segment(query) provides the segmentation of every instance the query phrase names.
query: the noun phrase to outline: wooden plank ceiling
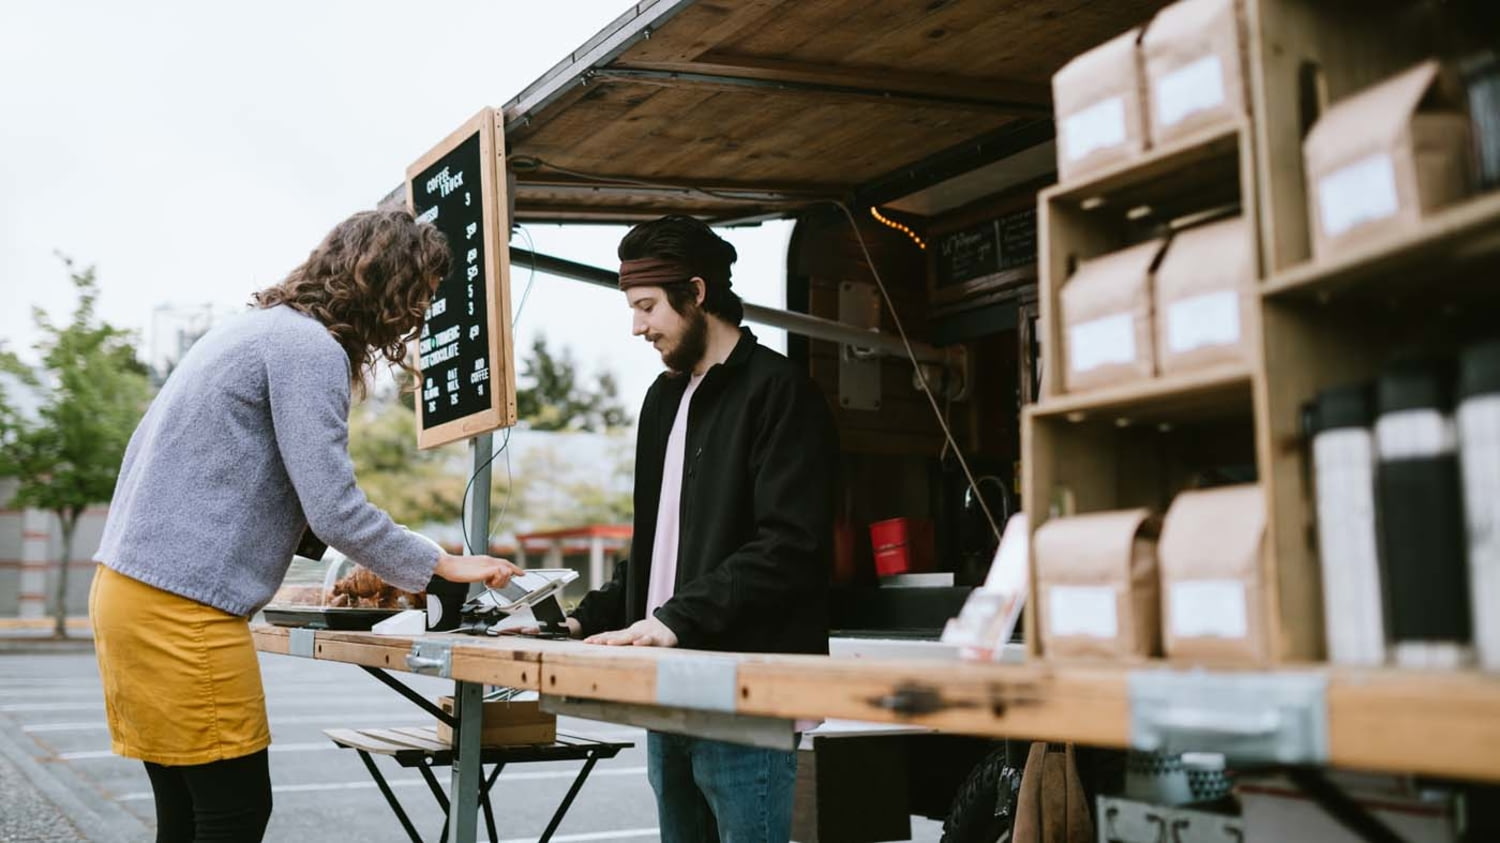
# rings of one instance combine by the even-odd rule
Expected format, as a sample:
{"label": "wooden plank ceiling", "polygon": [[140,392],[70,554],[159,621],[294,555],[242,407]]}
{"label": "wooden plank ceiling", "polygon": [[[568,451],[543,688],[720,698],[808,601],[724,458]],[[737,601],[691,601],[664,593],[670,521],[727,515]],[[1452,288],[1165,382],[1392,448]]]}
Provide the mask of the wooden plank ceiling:
{"label": "wooden plank ceiling", "polygon": [[504,107],[511,166],[517,177],[516,215],[522,220],[630,221],[679,211],[723,222],[788,215],[816,200],[841,196],[1007,128],[1050,119],[1050,75],[1071,57],[1150,17],[1166,0],[656,0],[636,6]]}

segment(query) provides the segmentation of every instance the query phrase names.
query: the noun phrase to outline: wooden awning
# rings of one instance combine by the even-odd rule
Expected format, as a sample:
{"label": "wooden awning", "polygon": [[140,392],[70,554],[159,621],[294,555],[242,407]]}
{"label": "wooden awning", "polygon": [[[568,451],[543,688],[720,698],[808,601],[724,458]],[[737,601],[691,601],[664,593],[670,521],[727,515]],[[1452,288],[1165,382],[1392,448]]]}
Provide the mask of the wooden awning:
{"label": "wooden awning", "polygon": [[1148,18],[1167,0],[709,0],[649,0],[622,16],[503,107],[519,220],[626,222],[681,211],[724,223],[785,216],[815,201],[834,197],[882,203],[1038,146],[1051,138],[1050,76],[1071,57]]}

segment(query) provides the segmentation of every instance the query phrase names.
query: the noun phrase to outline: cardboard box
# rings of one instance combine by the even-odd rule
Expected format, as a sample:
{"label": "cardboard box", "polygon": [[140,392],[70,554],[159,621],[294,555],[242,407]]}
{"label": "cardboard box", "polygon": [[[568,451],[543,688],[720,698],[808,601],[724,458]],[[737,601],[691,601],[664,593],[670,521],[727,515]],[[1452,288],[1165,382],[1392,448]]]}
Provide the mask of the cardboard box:
{"label": "cardboard box", "polygon": [[1156,372],[1152,324],[1151,275],[1165,241],[1154,240],[1083,263],[1061,288],[1060,303],[1064,335],[1064,389],[1071,392],[1150,379]]}
{"label": "cardboard box", "polygon": [[1149,658],[1160,653],[1159,587],[1156,554],[1157,523],[1146,508],[1051,519],[1034,536],[1043,651],[1052,659],[1106,659]]}
{"label": "cardboard box", "polygon": [[1334,105],[1313,127],[1303,146],[1315,256],[1322,257],[1350,247],[1379,242],[1417,227],[1425,217],[1467,195],[1470,188],[1470,130],[1456,86],[1433,59]]}
{"label": "cardboard box", "polygon": [[1181,493],[1173,502],[1165,518],[1158,551],[1163,591],[1164,649],[1168,658],[1194,662],[1225,663],[1264,663],[1270,654],[1264,609],[1262,566],[1266,528],[1265,496],[1259,485],[1244,485]]}
{"label": "cardboard box", "polygon": [[1147,91],[1149,140],[1152,147],[1161,146],[1216,127],[1241,122],[1248,111],[1244,66],[1245,44],[1242,0],[1183,0],[1160,11],[1142,36],[1141,49]]}
{"label": "cardboard box", "polygon": [[1147,148],[1144,108],[1145,96],[1137,46],[1142,29],[1135,28],[1073,59],[1054,74],[1052,81],[1057,140],[1059,181],[1064,182],[1141,156]]}
{"label": "cardboard box", "polygon": [[1232,363],[1248,363],[1255,348],[1257,262],[1250,225],[1241,216],[1185,230],[1173,237],[1153,277],[1156,324],[1156,349],[1158,369],[1164,375]]}
{"label": "cardboard box", "polygon": [[[540,711],[540,700],[528,700],[489,702],[483,703],[483,727],[481,733],[481,744],[485,746],[503,746],[549,744],[556,741],[556,715]],[[452,729],[440,720],[436,732],[438,740],[452,745]],[[437,702],[445,713],[453,713],[453,697],[443,695]]]}

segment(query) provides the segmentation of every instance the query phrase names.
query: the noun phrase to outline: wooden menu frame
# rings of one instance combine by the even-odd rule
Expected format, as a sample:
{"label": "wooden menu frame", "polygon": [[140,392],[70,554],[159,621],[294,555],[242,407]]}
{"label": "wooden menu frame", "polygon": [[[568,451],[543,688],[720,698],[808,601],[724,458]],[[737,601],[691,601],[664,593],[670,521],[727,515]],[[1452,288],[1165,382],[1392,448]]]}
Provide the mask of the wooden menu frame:
{"label": "wooden menu frame", "polygon": [[[483,289],[483,319],[470,320],[471,324],[485,324],[487,343],[470,343],[470,353],[454,356],[461,364],[443,369],[462,368],[472,372],[478,356],[471,346],[478,345],[486,352],[489,389],[475,390],[488,398],[487,405],[427,428],[428,388],[428,373],[419,354],[419,380],[416,397],[418,448],[427,449],[514,425],[517,419],[516,390],[512,331],[508,247],[509,222],[503,124],[499,111],[486,107],[407,168],[406,199],[408,209],[420,217],[418,194],[431,194],[432,187],[418,184],[422,174],[448,159],[454,159],[477,134],[479,145],[479,184],[478,227],[483,253],[473,265],[479,269],[475,284]],[[460,294],[468,285],[463,276],[468,272],[468,244],[449,233],[453,267],[434,300]],[[431,209],[436,203],[424,199],[422,207]],[[441,195],[446,200],[449,194],[445,189]]]}

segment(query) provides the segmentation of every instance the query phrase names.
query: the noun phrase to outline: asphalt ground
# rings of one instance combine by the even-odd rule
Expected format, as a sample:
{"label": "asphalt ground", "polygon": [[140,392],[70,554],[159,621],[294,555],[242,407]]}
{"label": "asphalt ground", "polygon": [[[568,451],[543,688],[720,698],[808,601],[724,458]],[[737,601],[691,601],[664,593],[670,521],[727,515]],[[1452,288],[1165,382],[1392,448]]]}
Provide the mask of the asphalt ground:
{"label": "asphalt ground", "polygon": [[[0,841],[152,841],[154,834],[154,813],[149,783],[140,763],[111,754],[95,660],[87,641],[55,642],[11,634],[0,648]],[[273,736],[271,767],[275,805],[267,841],[357,840],[364,843],[407,839],[355,752],[336,748],[321,732],[329,728],[421,726],[430,722],[426,715],[355,666],[262,654],[261,659]],[[559,731],[594,739],[635,743],[616,757],[598,764],[554,838],[555,843],[658,840],[654,799],[645,774],[645,731],[617,724],[560,718]],[[497,822],[501,839],[510,843],[536,840],[570,785],[582,762],[517,764],[506,769],[496,785]],[[425,839],[435,840],[444,820],[419,774],[398,768],[391,759],[376,759]],[[451,692],[452,682],[401,673],[401,679],[429,698]],[[935,822],[913,819],[914,841],[938,841],[940,830]],[[437,775],[446,788],[449,773],[445,768]]]}

